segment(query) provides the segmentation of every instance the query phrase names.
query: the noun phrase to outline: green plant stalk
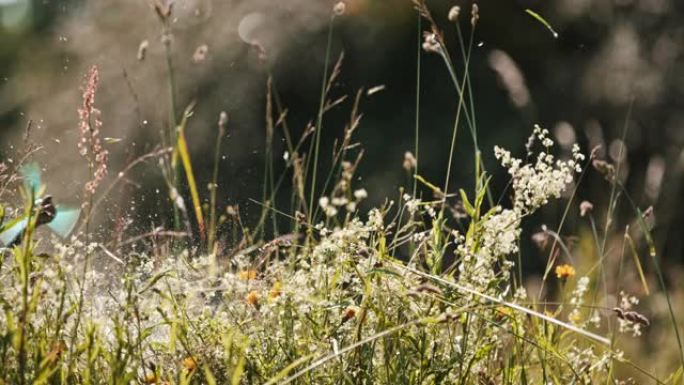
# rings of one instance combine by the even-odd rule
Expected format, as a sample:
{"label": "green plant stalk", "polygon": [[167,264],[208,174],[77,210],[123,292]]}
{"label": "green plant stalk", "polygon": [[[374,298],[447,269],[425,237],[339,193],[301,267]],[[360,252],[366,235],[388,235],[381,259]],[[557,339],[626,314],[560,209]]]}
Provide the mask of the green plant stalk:
{"label": "green plant stalk", "polygon": [[219,124],[214,153],[214,158],[212,178],[210,194],[210,207],[209,220],[208,243],[208,247],[209,253],[214,253],[215,249],[215,242],[217,231],[216,203],[217,199],[218,178],[221,144],[225,131],[224,127]]}
{"label": "green plant stalk", "polygon": [[647,226],[643,219],[643,213],[626,193],[625,187],[618,181],[616,182],[623,191],[632,208],[636,212],[637,220],[649,247],[649,254],[653,260],[660,287],[664,294],[668,305],[668,309],[672,324],[674,330],[678,345],[680,357],[680,362],[683,368],[684,366],[684,346],[679,329],[678,323],[672,304],[670,294],[667,288],[661,266],[661,262],[658,256],[655,243]]}
{"label": "green plant stalk", "polygon": [[[282,119],[283,132],[288,152],[292,157],[298,152],[303,143],[300,141],[294,146],[289,128],[287,124],[286,119]],[[275,183],[272,182],[271,192],[269,201],[274,202],[277,194],[286,176],[286,172],[288,168],[292,167],[292,163],[288,162],[287,161],[286,168],[280,175]],[[281,103],[275,83],[273,80],[271,84],[272,90],[272,94],[279,116],[284,116],[285,112]],[[262,215],[252,234],[252,238],[258,233],[262,231],[262,227],[264,226],[265,216]],[[296,205],[297,195],[293,189],[290,199],[290,207],[294,208]],[[293,221],[294,231],[296,233],[298,229],[298,225],[296,221]],[[275,215],[278,211],[276,210],[272,210]],[[269,73],[269,76],[272,80],[272,74]],[[264,206],[263,209],[268,209],[268,206]],[[265,204],[266,200],[264,199],[262,203]]]}
{"label": "green plant stalk", "polygon": [[[450,55],[445,45],[440,45],[439,53],[443,60],[454,85],[459,96],[459,98],[464,98],[464,92],[456,74],[454,65],[451,60]],[[466,109],[464,112],[464,116],[467,123],[471,131],[471,135],[475,135],[472,129],[472,121],[468,110]],[[464,73],[468,71],[468,67],[466,65]],[[474,141],[476,142],[476,137],[474,137]]]}
{"label": "green plant stalk", "polygon": [[186,175],[188,186],[190,190],[193,206],[198,226],[201,241],[204,242],[206,239],[206,232],[202,209],[196,182],[192,166],[191,159],[184,133],[189,117],[192,116],[192,109],[195,103],[191,103],[186,109],[181,122],[177,128],[177,137],[178,141],[176,146],[176,150],[173,155],[173,163],[178,165],[178,158],[179,156]]}
{"label": "green plant stalk", "polygon": [[325,110],[325,104],[328,79],[328,69],[330,62],[330,58],[332,47],[332,39],[334,28],[334,13],[330,19],[328,31],[327,43],[324,64],[324,68],[321,89],[319,107],[316,126],[315,137],[309,152],[309,158],[307,164],[311,159],[311,155],[313,152],[313,168],[311,180],[311,187],[309,203],[309,216],[308,221],[310,224],[314,220],[313,215],[313,210],[316,193],[316,182],[318,166],[318,162],[320,149],[320,141],[323,121],[323,117]]}
{"label": "green plant stalk", "polygon": [[[345,132],[345,139],[341,142],[339,150],[333,155],[332,160],[331,168],[327,175],[326,179],[323,185],[323,192],[327,191],[334,176],[342,174],[342,164],[348,153],[346,142],[346,135],[348,135],[350,139],[352,134]],[[357,113],[362,93],[359,90],[354,101],[354,105],[350,120],[350,127],[355,124],[355,121],[358,117]],[[319,205],[315,208],[313,217],[316,219],[320,209]]]}
{"label": "green plant stalk", "polygon": [[[173,63],[171,45],[171,30],[167,20],[163,22],[163,29],[162,34],[165,38],[163,42],[164,48],[167,71],[167,77],[169,97],[169,120],[168,141],[175,148],[178,142],[177,121],[177,105],[175,91],[176,87],[175,74]],[[173,172],[168,172],[172,179],[171,184],[180,194],[181,165],[177,164],[171,166],[174,168]],[[179,209],[173,201],[174,223],[174,230],[181,230],[181,223]]]}
{"label": "green plant stalk", "polygon": [[[454,81],[456,82],[459,95],[459,99],[457,107],[456,115],[452,131],[452,135],[445,179],[443,191],[444,195],[442,199],[442,204],[441,211],[444,211],[448,193],[448,186],[450,178],[457,136],[460,120],[461,112],[464,106],[464,94],[461,88],[458,84],[458,80],[455,77]],[[446,52],[442,50],[442,56],[446,58]],[[449,72],[452,72],[451,68]]]}
{"label": "green plant stalk", "polygon": [[[412,197],[416,200],[417,195],[419,168],[419,159],[420,120],[420,113],[421,81],[422,55],[422,17],[419,11],[417,12],[416,45],[416,75],[415,80],[416,88],[415,111],[414,134],[414,147],[415,167],[412,171],[408,170],[407,172],[411,177],[413,185],[412,192]],[[413,254],[416,246],[412,239],[409,243],[409,255]],[[400,195],[399,202],[402,202],[402,198]],[[402,224],[401,217],[398,223]]]}
{"label": "green plant stalk", "polygon": [[[584,178],[591,163],[591,156],[589,158],[584,166],[567,204],[566,205],[560,222],[556,231],[557,234],[560,234],[566,221],[569,214],[570,208],[572,203],[576,196],[582,181]],[[548,259],[547,266],[546,265],[538,293],[537,298],[538,302],[540,300],[543,293],[544,286],[549,273],[551,272],[553,266],[548,262],[551,262],[550,254]],[[557,238],[554,238],[554,243],[552,244],[551,251],[556,247],[558,240]],[[521,275],[521,282],[522,280],[522,272]]]}
{"label": "green plant stalk", "polygon": [[[472,50],[474,31],[471,33],[467,53],[463,47],[463,40],[459,24],[457,24],[457,33],[459,40],[464,61],[464,74],[463,85],[460,84],[448,51],[445,45],[441,43],[439,51],[440,55],[444,61],[459,96],[456,119],[454,125],[447,169],[447,173],[445,180],[444,195],[442,205],[443,212],[448,192],[448,187],[455,148],[456,137],[460,118],[461,109],[464,108],[465,100],[465,92],[464,88],[469,78],[469,63]],[[474,104],[471,91],[471,111],[469,112],[466,106],[463,112],[472,137],[475,154],[476,169],[475,184],[476,196],[478,193],[481,166],[480,168],[479,146],[477,142],[477,133],[474,120]],[[488,196],[490,196],[489,188],[487,188]],[[490,197],[490,203],[493,201]]]}
{"label": "green plant stalk", "polygon": [[[474,44],[474,27],[470,35],[467,52],[465,49],[465,44],[460,26],[460,24],[456,23],[457,36],[459,41],[459,46],[466,70],[464,76],[463,84],[467,91],[470,110],[470,122],[471,134],[475,151],[479,152],[479,150],[477,123],[475,109],[474,95],[472,85],[472,81],[468,70]],[[491,189],[487,185],[487,196],[490,206],[494,207],[494,201]],[[486,168],[480,156],[479,162],[480,162],[479,166],[484,173],[486,173]],[[476,195],[478,187],[477,185],[481,175],[476,175],[475,183]]]}
{"label": "green plant stalk", "polygon": [[[84,300],[84,296],[86,284],[87,272],[89,268],[91,256],[90,246],[90,235],[91,213],[93,209],[94,199],[94,191],[92,192],[88,192],[88,199],[87,212],[85,222],[85,239],[86,251],[82,273],[82,284],[79,293],[76,319],[73,331],[72,341],[70,345],[70,358],[68,366],[68,372],[71,372],[74,361],[74,348],[76,343],[82,315],[82,311]],[[89,175],[93,175],[94,169],[94,159],[88,160]],[[94,152],[92,140],[90,151],[91,157]],[[91,122],[89,120],[88,125],[91,132],[93,131]]]}
{"label": "green plant stalk", "polygon": [[[270,170],[269,177],[269,187],[272,193],[271,192],[272,197],[270,201],[272,207],[276,208],[276,204],[275,199],[276,198],[275,189],[274,164],[273,152],[272,149],[269,158],[269,166]],[[278,227],[276,213],[272,212],[271,216],[273,229],[273,236],[277,237],[280,235]],[[271,142],[272,144],[272,137]]]}
{"label": "green plant stalk", "polygon": [[[415,123],[414,146],[414,156],[416,160],[415,168],[413,171],[413,175],[419,175],[419,149],[420,127],[420,108],[421,86],[422,49],[421,39],[422,31],[422,18],[420,14],[417,14],[417,36],[416,59],[416,89],[415,112]],[[413,190],[412,195],[416,199],[418,181],[414,176],[413,180]]]}
{"label": "green plant stalk", "polygon": [[[261,209],[265,212],[261,213],[265,215],[266,211],[270,211],[273,226],[274,236],[278,235],[275,212],[268,210],[271,206],[275,207],[274,179],[273,174],[273,144],[274,128],[273,119],[272,96],[272,81],[269,76],[267,83],[267,95],[265,117],[266,129],[265,148],[264,167],[263,165],[264,173],[262,191],[262,201],[266,206]],[[262,236],[265,229],[261,227]],[[271,190],[271,195],[267,194],[269,189]]]}
{"label": "green plant stalk", "polygon": [[[24,385],[26,382],[26,364],[27,358],[26,343],[27,327],[29,315],[29,294],[30,276],[32,265],[32,254],[31,245],[33,232],[36,225],[37,217],[34,213],[35,195],[33,189],[27,194],[29,201],[26,207],[26,214],[29,219],[29,223],[24,232],[23,239],[23,249],[20,253],[21,257],[19,261],[17,261],[20,268],[21,294],[22,303],[21,312],[19,320],[19,336],[18,349],[19,384]],[[15,258],[19,250],[15,248]]]}
{"label": "green plant stalk", "polygon": [[[618,266],[618,272],[617,277],[621,277],[623,269],[624,261],[624,257],[628,236],[629,226],[627,226],[624,233],[622,243],[620,256],[620,260]],[[608,325],[610,332],[611,338],[611,342],[610,349],[613,351],[617,342],[618,334],[613,332],[615,320],[608,321]],[[618,279],[616,290],[619,293],[621,289],[620,286],[620,282]],[[610,369],[611,373],[614,369],[614,366],[612,362],[611,363]],[[609,376],[606,379],[606,384],[609,385]],[[592,225],[594,225],[594,221],[592,219]]]}
{"label": "green plant stalk", "polygon": [[633,109],[634,99],[632,99],[629,105],[623,128],[620,150],[618,154],[618,162],[615,174],[612,183],[610,196],[608,204],[608,209],[606,215],[606,223],[605,225],[603,242],[599,251],[602,257],[604,255],[608,236],[608,232],[612,223],[613,211],[617,205],[618,198],[617,195],[617,189],[619,181],[622,164],[622,157],[624,153],[624,142],[629,126],[629,122]]}
{"label": "green plant stalk", "polygon": [[[465,43],[460,25],[461,24],[456,23],[456,29],[462,58],[464,61],[464,65],[465,69],[462,87],[467,89],[462,89],[463,92],[468,92],[470,111],[468,118],[468,123],[471,133],[474,149],[479,151],[479,146],[477,138],[477,128],[475,119],[474,102],[471,81],[469,74],[469,66],[471,57],[474,38],[474,28],[470,35],[467,52],[465,48]],[[453,66],[448,56],[450,66]]]}

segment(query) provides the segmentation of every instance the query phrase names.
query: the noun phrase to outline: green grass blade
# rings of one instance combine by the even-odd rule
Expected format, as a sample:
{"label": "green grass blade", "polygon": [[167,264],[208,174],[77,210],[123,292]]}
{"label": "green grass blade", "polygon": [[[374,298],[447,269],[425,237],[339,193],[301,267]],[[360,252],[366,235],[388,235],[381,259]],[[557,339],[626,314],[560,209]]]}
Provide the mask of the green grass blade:
{"label": "green grass blade", "polygon": [[187,180],[190,191],[197,222],[201,239],[204,240],[205,236],[205,227],[201,204],[199,197],[197,186],[192,166],[191,159],[184,133],[188,119],[192,114],[193,103],[187,107],[181,122],[177,129],[178,131],[176,149],[174,159],[180,156]]}
{"label": "green grass blade", "polygon": [[529,9],[526,9],[525,12],[531,16],[545,26],[551,33],[554,38],[558,38],[560,36],[559,35],[554,29],[549,22],[545,19],[539,14]]}

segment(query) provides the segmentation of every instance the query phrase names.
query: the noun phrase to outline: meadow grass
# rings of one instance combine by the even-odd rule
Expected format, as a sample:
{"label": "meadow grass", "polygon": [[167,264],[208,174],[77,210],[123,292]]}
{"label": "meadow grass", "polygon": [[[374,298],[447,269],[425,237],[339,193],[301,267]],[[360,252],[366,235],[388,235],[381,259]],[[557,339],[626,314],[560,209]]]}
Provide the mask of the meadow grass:
{"label": "meadow grass", "polygon": [[[269,77],[267,93],[264,175],[260,217],[253,225],[244,221],[239,206],[224,207],[216,196],[221,142],[230,127],[226,114],[219,116],[208,203],[203,206],[184,134],[193,106],[177,117],[170,45],[167,49],[171,117],[160,148],[131,162],[104,189],[92,184],[80,232],[69,240],[37,238],[36,230],[41,213],[34,190],[20,187],[20,169],[2,168],[0,194],[13,185],[22,192],[27,226],[18,244],[4,249],[0,267],[0,384],[563,384],[682,383],[684,363],[666,373],[655,373],[623,351],[648,327],[672,331],[682,355],[677,321],[646,221],[648,215],[631,202],[634,211],[632,228],[616,229],[613,219],[619,198],[629,198],[619,178],[620,167],[583,154],[578,146],[557,149],[547,129],[534,126],[522,158],[498,146],[490,151],[479,147],[472,79],[468,75],[474,31],[480,16],[476,7],[470,10],[470,36],[464,37],[458,21],[463,10],[452,8],[448,18],[456,30],[463,73],[459,76],[441,30],[422,1],[415,1],[422,41],[416,55],[437,54],[443,59],[458,97],[443,181],[430,181],[419,174],[421,65],[416,70],[415,154],[407,154],[404,166],[413,184],[380,206],[362,210],[369,194],[354,177],[364,152],[353,138],[361,122],[360,106],[371,93],[361,90],[351,98],[350,118],[333,151],[328,173],[323,180],[319,159],[326,112],[345,105],[347,98],[332,99],[329,92],[343,67],[342,57],[332,66],[331,38],[337,18],[345,12],[340,2],[331,13],[318,116],[295,142],[273,79]],[[173,226],[141,235],[130,242],[153,241],[135,252],[124,246],[130,243],[92,237],[88,223],[120,181],[134,168],[150,160],[159,161],[174,209]],[[548,259],[538,293],[528,293],[521,244],[523,222],[552,200],[568,200],[556,231],[546,227],[533,238]],[[669,322],[647,316],[634,295],[608,282],[608,258],[619,257],[618,283],[627,267],[637,270],[646,294],[651,294],[639,254],[646,247],[668,309]],[[592,204],[575,200],[579,183],[587,172],[603,172],[611,191],[605,222],[598,224]],[[474,165],[474,190],[454,188],[451,173],[460,127],[464,126],[472,137]],[[576,248],[568,244],[563,227],[570,214],[586,221],[591,231]],[[482,158],[496,159],[511,179],[497,200]],[[98,135],[90,118],[83,126],[91,175],[99,167],[92,150]],[[276,177],[272,144],[282,134],[287,146],[286,170]],[[171,8],[157,7],[168,40]],[[616,233],[623,239],[619,253],[607,246]],[[289,193],[289,205],[276,206],[277,197]],[[184,190],[189,192],[192,210],[185,205]],[[632,265],[625,262],[630,250]]]}

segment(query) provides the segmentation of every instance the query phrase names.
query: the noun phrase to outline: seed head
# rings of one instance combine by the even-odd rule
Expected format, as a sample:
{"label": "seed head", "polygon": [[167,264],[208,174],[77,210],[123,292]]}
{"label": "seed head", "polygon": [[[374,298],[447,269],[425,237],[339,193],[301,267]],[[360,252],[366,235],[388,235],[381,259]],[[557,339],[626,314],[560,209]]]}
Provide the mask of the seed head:
{"label": "seed head", "polygon": [[154,10],[162,22],[167,21],[171,15],[172,11],[173,3],[172,1],[164,0],[155,0],[153,3]]}
{"label": "seed head", "polygon": [[595,159],[592,161],[592,165],[599,173],[603,175],[606,180],[612,183],[615,179],[616,174],[615,167],[611,164],[604,160]]}
{"label": "seed head", "polygon": [[616,314],[618,318],[634,323],[639,324],[645,326],[649,326],[650,322],[647,317],[637,312],[633,311],[628,311],[618,307],[613,308],[613,310]]}
{"label": "seed head", "polygon": [[417,164],[417,160],[413,154],[409,151],[406,151],[404,155],[403,165],[402,165],[404,169],[408,172],[412,172],[411,171],[416,169]]}
{"label": "seed head", "polygon": [[534,233],[531,238],[533,242],[541,251],[545,250],[548,245],[550,236],[547,231],[539,231],[541,232]]}
{"label": "seed head", "polygon": [[460,6],[453,6],[449,11],[448,16],[448,20],[452,22],[456,22],[457,21],[461,10]]}
{"label": "seed head", "polygon": [[200,63],[206,60],[208,53],[208,46],[205,44],[201,44],[203,45],[198,46],[193,54],[192,61],[195,63]]}
{"label": "seed head", "polygon": [[474,27],[477,23],[479,19],[479,6],[476,4],[478,3],[473,3],[471,13],[471,25]]}
{"label": "seed head", "polygon": [[653,206],[649,206],[642,214],[642,218],[646,219],[652,216],[654,210]]}
{"label": "seed head", "polygon": [[343,16],[346,10],[346,5],[344,1],[340,1],[336,3],[333,8],[333,12],[335,16]]}
{"label": "seed head", "polygon": [[441,48],[437,34],[433,32],[424,32],[424,41],[422,45],[423,50],[429,53],[439,53]]}
{"label": "seed head", "polygon": [[143,40],[139,45],[137,54],[137,58],[139,61],[143,61],[145,59],[148,47],[149,47],[149,41],[147,40]]}
{"label": "seed head", "polygon": [[218,122],[218,127],[221,133],[223,133],[226,131],[228,122],[228,115],[225,111],[221,111]]}
{"label": "seed head", "polygon": [[99,82],[99,71],[97,66],[93,66],[88,73],[83,87],[82,102],[82,106],[78,109],[79,121],[80,140],[78,144],[79,153],[87,160],[89,169],[92,173],[92,179],[86,183],[85,188],[87,194],[93,195],[99,185],[107,174],[108,151],[103,148],[100,136],[100,129],[102,126],[102,122],[100,118],[101,113],[95,106],[95,96]]}

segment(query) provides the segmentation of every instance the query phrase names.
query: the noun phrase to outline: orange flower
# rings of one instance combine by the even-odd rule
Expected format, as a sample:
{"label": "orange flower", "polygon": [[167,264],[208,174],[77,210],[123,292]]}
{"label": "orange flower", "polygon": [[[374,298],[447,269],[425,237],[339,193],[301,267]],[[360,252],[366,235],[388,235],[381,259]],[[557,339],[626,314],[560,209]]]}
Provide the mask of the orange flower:
{"label": "orange flower", "polygon": [[568,264],[562,264],[564,265],[560,265],[556,266],[555,271],[556,274],[558,279],[566,280],[567,279],[575,276],[576,273],[575,268]]}
{"label": "orange flower", "polygon": [[256,290],[252,290],[246,295],[245,300],[246,303],[253,306],[257,306],[259,302],[260,296],[260,295]]}

